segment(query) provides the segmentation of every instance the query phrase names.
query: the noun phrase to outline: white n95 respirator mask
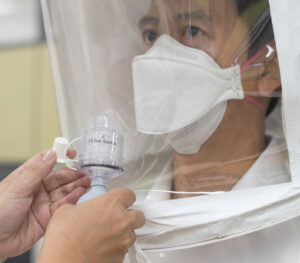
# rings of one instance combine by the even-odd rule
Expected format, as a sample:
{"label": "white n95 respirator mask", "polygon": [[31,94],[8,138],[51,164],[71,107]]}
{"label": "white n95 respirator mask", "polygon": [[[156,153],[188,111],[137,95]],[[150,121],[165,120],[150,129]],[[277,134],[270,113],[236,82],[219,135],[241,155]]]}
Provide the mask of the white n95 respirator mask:
{"label": "white n95 respirator mask", "polygon": [[223,119],[226,109],[228,100],[235,99],[244,99],[244,93],[242,89],[240,67],[237,65],[229,68],[223,69],[207,54],[203,51],[188,47],[181,44],[171,37],[167,35],[162,35],[148,52],[143,55],[135,57],[133,61],[133,75],[136,119],[137,130],[143,133],[153,135],[167,134],[173,148],[178,152],[182,154],[193,154],[197,153],[201,146],[215,131]]}

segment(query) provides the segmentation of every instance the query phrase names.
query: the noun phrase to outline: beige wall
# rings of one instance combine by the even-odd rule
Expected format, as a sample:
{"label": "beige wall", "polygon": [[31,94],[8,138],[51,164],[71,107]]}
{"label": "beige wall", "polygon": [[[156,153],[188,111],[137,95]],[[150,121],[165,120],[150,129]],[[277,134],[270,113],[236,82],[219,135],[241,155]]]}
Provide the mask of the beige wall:
{"label": "beige wall", "polygon": [[6,49],[0,49],[0,122],[1,131],[0,135],[0,163],[15,163],[23,161],[35,153],[51,147],[54,138],[59,136],[58,120],[55,101],[52,79],[49,59],[47,47],[43,44],[29,47]]}

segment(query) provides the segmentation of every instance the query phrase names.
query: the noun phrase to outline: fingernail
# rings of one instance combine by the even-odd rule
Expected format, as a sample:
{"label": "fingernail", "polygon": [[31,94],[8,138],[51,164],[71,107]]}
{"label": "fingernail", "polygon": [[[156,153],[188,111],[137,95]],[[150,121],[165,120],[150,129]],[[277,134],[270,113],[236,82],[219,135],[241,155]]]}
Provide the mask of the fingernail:
{"label": "fingernail", "polygon": [[56,153],[52,150],[51,149],[44,155],[43,159],[44,161],[49,162],[53,161],[54,158],[56,158]]}

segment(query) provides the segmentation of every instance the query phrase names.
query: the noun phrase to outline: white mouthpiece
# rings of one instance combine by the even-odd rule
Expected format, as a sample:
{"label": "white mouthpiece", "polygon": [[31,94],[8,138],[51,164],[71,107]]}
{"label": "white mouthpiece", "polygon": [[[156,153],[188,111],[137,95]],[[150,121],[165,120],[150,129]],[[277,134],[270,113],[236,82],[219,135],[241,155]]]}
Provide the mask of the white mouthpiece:
{"label": "white mouthpiece", "polygon": [[56,152],[57,156],[57,163],[65,163],[66,160],[65,159],[64,153],[66,148],[69,144],[69,140],[67,138],[59,137],[55,139],[52,149]]}

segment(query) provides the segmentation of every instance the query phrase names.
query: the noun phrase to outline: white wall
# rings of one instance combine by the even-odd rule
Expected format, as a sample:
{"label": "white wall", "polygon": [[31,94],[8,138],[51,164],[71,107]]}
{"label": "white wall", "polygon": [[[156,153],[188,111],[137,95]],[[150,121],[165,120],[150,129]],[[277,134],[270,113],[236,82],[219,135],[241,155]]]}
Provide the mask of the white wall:
{"label": "white wall", "polygon": [[44,34],[43,33],[42,16],[41,18],[40,4],[38,0],[0,0],[0,46],[4,46],[19,45],[31,43],[39,41],[43,38]]}

